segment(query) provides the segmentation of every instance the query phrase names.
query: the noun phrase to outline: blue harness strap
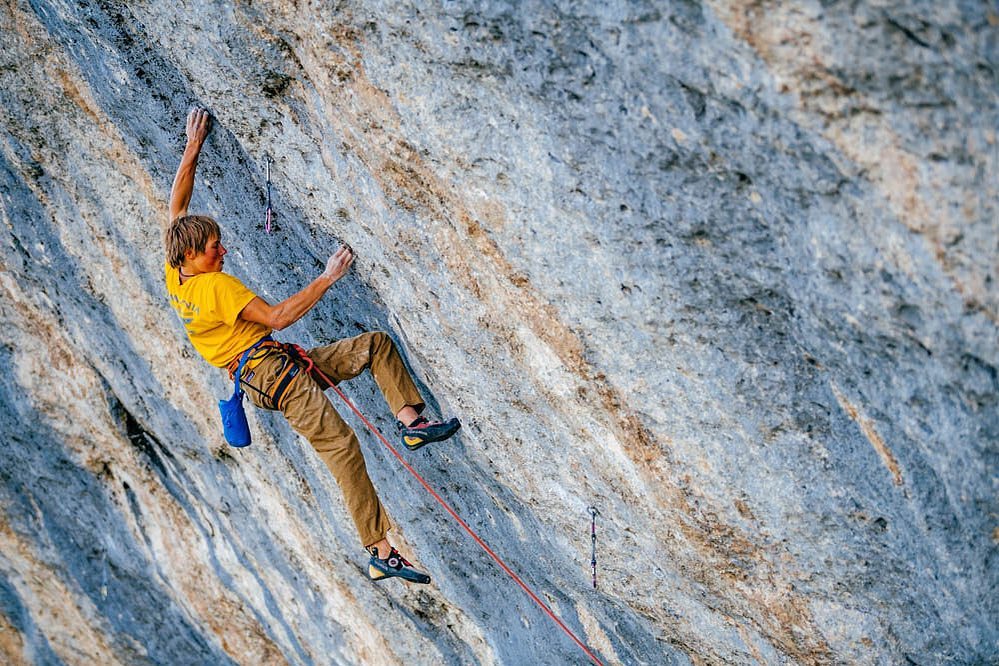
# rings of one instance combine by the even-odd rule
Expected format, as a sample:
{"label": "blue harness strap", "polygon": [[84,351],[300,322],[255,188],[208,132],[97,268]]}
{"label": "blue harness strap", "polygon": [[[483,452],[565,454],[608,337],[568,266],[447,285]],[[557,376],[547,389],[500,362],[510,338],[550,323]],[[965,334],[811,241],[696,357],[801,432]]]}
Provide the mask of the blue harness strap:
{"label": "blue harness strap", "polygon": [[240,387],[241,373],[242,369],[252,353],[264,342],[273,342],[273,338],[268,334],[259,340],[243,352],[236,370],[233,375],[234,387],[233,397],[235,398],[238,393],[243,393]]}

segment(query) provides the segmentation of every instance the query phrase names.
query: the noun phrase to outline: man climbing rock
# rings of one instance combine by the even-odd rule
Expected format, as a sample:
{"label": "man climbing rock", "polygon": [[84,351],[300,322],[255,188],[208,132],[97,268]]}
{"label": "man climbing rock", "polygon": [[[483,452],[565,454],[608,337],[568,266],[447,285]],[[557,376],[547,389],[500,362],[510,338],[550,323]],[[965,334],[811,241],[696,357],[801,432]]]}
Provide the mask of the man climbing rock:
{"label": "man climbing rock", "polygon": [[219,226],[211,217],[188,214],[199,154],[209,131],[210,119],[205,109],[192,110],[186,122],[187,144],[173,183],[165,239],[166,256],[165,275],[170,302],[183,321],[192,345],[210,364],[234,372],[245,354],[241,383],[257,408],[281,411],[295,430],[307,439],[335,477],[364,546],[370,554],[369,577],[374,581],[396,576],[412,582],[429,583],[430,577],[414,569],[387,540],[390,523],[367,473],[357,437],[324,396],[324,381],[308,369],[308,360],[334,383],[353,378],[369,368],[399,424],[403,444],[412,451],[430,442],[448,439],[461,427],[457,419],[430,421],[420,415],[425,405],[389,336],[383,332],[366,333],[307,351],[305,359],[291,346],[270,339],[271,330],[281,330],[297,321],[318,303],[327,290],[349,270],[355,258],[350,247],[342,246],[328,260],[325,270],[302,290],[273,307],[232,276],[222,272],[226,253]]}

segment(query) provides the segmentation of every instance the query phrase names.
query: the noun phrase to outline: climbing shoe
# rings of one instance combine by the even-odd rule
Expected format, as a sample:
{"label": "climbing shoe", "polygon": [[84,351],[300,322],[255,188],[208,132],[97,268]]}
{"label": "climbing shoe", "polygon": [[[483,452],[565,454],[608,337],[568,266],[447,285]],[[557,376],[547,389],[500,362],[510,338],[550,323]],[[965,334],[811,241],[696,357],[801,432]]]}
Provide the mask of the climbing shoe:
{"label": "climbing shoe", "polygon": [[368,574],[371,581],[378,581],[392,577],[399,577],[410,582],[426,584],[432,580],[429,576],[412,568],[412,564],[400,555],[398,551],[393,547],[388,558],[382,559],[378,557],[376,549],[372,548]]}
{"label": "climbing shoe", "polygon": [[461,425],[457,418],[453,418],[446,421],[428,421],[425,417],[420,417],[407,427],[400,422],[398,424],[401,434],[402,443],[410,450],[416,450],[429,443],[447,439],[460,429]]}

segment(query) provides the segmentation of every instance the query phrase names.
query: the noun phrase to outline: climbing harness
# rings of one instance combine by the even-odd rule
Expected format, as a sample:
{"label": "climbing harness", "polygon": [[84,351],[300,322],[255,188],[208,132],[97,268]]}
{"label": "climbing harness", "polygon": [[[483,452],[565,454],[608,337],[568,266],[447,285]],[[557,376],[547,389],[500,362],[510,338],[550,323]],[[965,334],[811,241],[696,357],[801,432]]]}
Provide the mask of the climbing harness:
{"label": "climbing harness", "polygon": [[597,539],[596,535],[595,520],[599,512],[593,505],[589,509],[591,517],[591,557],[592,579],[592,585],[595,590],[597,587],[597,570],[596,547]]}
{"label": "climbing harness", "polygon": [[293,350],[302,356],[301,361],[306,364],[306,370],[323,387],[327,386],[333,389],[342,400],[358,417],[373,434],[382,442],[404,467],[498,565],[584,652],[597,666],[603,666],[602,662],[595,655],[552,611],[527,585],[485,542],[402,456],[399,452],[328,377],[318,368],[301,347],[292,344],[285,347],[289,352]]}
{"label": "climbing harness", "polygon": [[265,225],[265,230],[268,235],[271,231],[273,214],[271,200],[271,189],[270,170],[271,158],[268,154],[266,157],[266,200]]}
{"label": "climbing harness", "polygon": [[[301,373],[302,367],[299,355],[288,350],[290,345],[273,340],[268,337],[261,341],[258,346],[259,352],[247,360],[258,361],[275,352],[282,353],[284,357],[276,379],[272,382],[270,391],[266,392],[261,390],[244,380],[242,385],[251,389],[261,396],[265,408],[275,410],[282,410],[284,405],[283,399],[288,388],[291,384]],[[226,367],[232,380],[238,360],[234,360]]]}

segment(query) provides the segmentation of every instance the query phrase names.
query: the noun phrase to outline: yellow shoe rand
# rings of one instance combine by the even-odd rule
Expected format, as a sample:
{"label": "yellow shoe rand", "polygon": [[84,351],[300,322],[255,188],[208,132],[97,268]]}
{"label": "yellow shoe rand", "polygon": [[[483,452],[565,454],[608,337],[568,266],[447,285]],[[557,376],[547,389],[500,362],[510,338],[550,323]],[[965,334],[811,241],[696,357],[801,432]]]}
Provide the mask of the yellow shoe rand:
{"label": "yellow shoe rand", "polygon": [[414,446],[419,444],[423,442],[423,438],[419,437],[409,436],[404,436],[404,441],[406,445],[410,446]]}
{"label": "yellow shoe rand", "polygon": [[373,566],[369,564],[369,578],[372,580],[379,580],[388,576]]}

